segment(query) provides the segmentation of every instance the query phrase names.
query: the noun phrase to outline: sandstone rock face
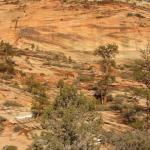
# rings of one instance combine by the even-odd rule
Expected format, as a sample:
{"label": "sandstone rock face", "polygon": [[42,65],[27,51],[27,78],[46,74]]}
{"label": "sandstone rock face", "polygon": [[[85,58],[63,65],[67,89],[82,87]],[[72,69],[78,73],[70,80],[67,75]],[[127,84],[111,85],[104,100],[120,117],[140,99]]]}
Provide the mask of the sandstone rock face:
{"label": "sandstone rock face", "polygon": [[[92,54],[94,49],[98,46],[105,43],[115,43],[119,45],[120,53],[118,60],[122,60],[133,59],[138,57],[138,49],[144,48],[150,38],[150,18],[149,11],[146,9],[125,4],[119,4],[111,3],[107,4],[91,5],[88,9],[81,5],[77,6],[69,5],[63,5],[58,1],[42,1],[40,2],[32,2],[28,3],[24,9],[19,9],[19,7],[15,5],[5,5],[1,6],[0,15],[0,33],[1,31],[0,39],[8,41],[17,46],[26,46],[33,43],[39,47],[48,50],[61,51],[77,60],[82,61],[83,59],[89,61],[93,61],[93,57]],[[15,23],[15,19],[19,17],[17,28],[16,30],[14,29]],[[135,15],[130,15],[131,13],[137,14]]]}

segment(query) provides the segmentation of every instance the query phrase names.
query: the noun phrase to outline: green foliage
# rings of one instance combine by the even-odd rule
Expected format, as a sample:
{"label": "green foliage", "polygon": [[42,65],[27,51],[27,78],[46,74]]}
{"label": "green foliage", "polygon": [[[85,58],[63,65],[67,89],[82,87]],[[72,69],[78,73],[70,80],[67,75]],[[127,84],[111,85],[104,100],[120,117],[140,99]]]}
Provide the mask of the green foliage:
{"label": "green foliage", "polygon": [[80,74],[78,77],[78,80],[82,82],[89,82],[94,80],[94,77],[90,75],[91,76],[87,75]]}
{"label": "green foliage", "polygon": [[115,75],[113,73],[115,66],[116,68],[115,57],[117,53],[118,55],[118,46],[115,44],[110,44],[106,45],[100,46],[95,50],[95,55],[96,55],[100,56],[102,60],[101,59],[101,64],[103,73],[103,77],[102,78],[98,83],[96,86],[96,90],[95,94],[96,98],[101,100],[102,103],[106,103],[107,101],[108,94],[110,90],[110,88],[109,88],[111,84],[115,81]]}
{"label": "green foliage", "polygon": [[1,123],[0,126],[0,135],[4,129],[4,127]]}
{"label": "green foliage", "polygon": [[116,54],[118,54],[118,46],[115,44],[109,44],[107,45],[100,46],[95,50],[95,54],[102,57],[104,60],[110,60],[114,58],[115,58]]}
{"label": "green foliage", "polygon": [[7,120],[7,119],[2,116],[0,116],[0,123],[1,123]]}
{"label": "green foliage", "polygon": [[18,132],[22,129],[21,126],[17,125],[13,128],[14,133],[15,132]]}
{"label": "green foliage", "polygon": [[148,132],[137,130],[133,131],[132,131],[121,134],[109,133],[105,133],[107,134],[106,143],[108,143],[112,144],[115,148],[115,150],[149,150],[150,148],[150,137]]}
{"label": "green foliage", "polygon": [[31,76],[27,78],[26,83],[27,87],[27,91],[33,94],[33,95],[37,95],[45,97],[46,95],[44,86],[39,82],[37,81],[33,75],[31,75]]}
{"label": "green foliage", "polygon": [[64,80],[60,79],[62,80],[59,80],[57,86],[58,88],[62,88],[63,87],[65,83],[64,84]]}
{"label": "green foliage", "polygon": [[149,81],[150,77],[150,45],[147,45],[146,49],[140,51],[141,55],[141,59],[137,60],[136,61],[133,66],[133,74],[136,80],[143,83],[144,84],[149,88],[150,88],[150,79]]}
{"label": "green foliage", "polygon": [[84,149],[95,150],[99,150],[100,146],[100,143],[96,141],[100,138],[102,121],[101,116],[98,112],[95,111],[95,107],[94,103],[90,102],[93,101],[82,94],[81,93],[80,94],[76,88],[77,87],[65,85],[64,86],[60,88],[60,91],[54,103],[48,106],[46,110],[45,109],[45,113],[42,123],[43,121],[43,127],[45,128],[45,132],[42,132],[41,136],[37,138],[30,149],[35,150],[41,149],[54,150],[79,150]]}
{"label": "green foliage", "polygon": [[[66,108],[72,106],[72,105],[79,108],[81,107],[83,109],[89,110],[93,108],[94,109],[95,109],[93,105],[95,105],[92,102],[92,100],[87,97],[81,93],[78,93],[78,92],[77,88],[73,86],[69,86],[64,84],[64,85],[61,89],[60,87],[60,92],[58,96],[56,98],[56,102],[55,100],[54,107],[57,108]],[[94,99],[93,101],[94,102]]]}
{"label": "green foliage", "polygon": [[144,88],[133,88],[130,90],[132,90],[134,94],[143,98],[149,98],[150,100],[150,91],[148,89]]}
{"label": "green foliage", "polygon": [[0,132],[1,134],[4,129],[3,121],[4,123],[7,119],[2,116],[0,116]]}
{"label": "green foliage", "polygon": [[2,104],[7,107],[22,107],[22,105],[15,101],[9,100],[6,101]]}
{"label": "green foliage", "polygon": [[0,44],[0,54],[1,54],[7,57],[10,56],[11,56],[11,57],[15,55],[15,48],[13,48],[13,46],[8,43],[6,43],[3,41],[1,41]]}
{"label": "green foliage", "polygon": [[145,123],[144,120],[142,120],[136,119],[135,121],[130,124],[133,128],[143,130],[144,128]]}
{"label": "green foliage", "polygon": [[5,146],[1,149],[4,150],[15,150],[19,149],[15,146],[11,145],[6,145],[8,146]]}
{"label": "green foliage", "polygon": [[7,59],[6,59],[2,62],[0,62],[0,72],[4,72],[10,74],[14,74],[15,71],[14,66],[15,65],[13,61],[9,58]]}
{"label": "green foliage", "polygon": [[149,43],[145,49],[140,51],[141,53],[141,59],[138,60],[134,63],[133,68],[133,75],[135,79],[139,82],[140,82],[145,85],[144,90],[142,90],[140,89],[139,93],[140,93],[143,98],[143,95],[146,100],[146,105],[147,113],[146,120],[147,128],[146,126],[147,130],[149,128],[150,112],[150,47]]}
{"label": "green foliage", "polygon": [[0,43],[0,57],[2,57],[1,61],[0,62],[0,72],[10,74],[14,74],[15,70],[14,68],[15,64],[12,60],[12,58],[15,54],[15,48],[11,47],[13,46],[8,43],[6,43],[2,41]]}
{"label": "green foliage", "polygon": [[32,105],[31,109],[33,114],[34,114],[35,117],[42,115],[46,105],[48,104],[48,98],[46,93],[46,89],[45,89],[44,85],[43,85],[39,82],[35,80],[34,76],[32,76],[28,78],[26,82],[27,86],[27,91],[33,94],[33,98],[34,100],[32,101]]}

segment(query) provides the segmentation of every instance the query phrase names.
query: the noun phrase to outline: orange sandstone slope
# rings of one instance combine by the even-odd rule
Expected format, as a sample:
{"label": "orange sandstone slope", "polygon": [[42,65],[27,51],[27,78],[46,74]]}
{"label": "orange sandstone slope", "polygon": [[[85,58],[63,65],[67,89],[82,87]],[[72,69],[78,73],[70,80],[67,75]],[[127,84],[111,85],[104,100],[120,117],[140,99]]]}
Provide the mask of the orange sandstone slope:
{"label": "orange sandstone slope", "polygon": [[[45,50],[58,51],[62,52],[71,57],[79,61],[93,61],[94,59],[92,54],[94,49],[98,46],[105,43],[112,43],[114,42],[119,45],[120,55],[119,53],[118,60],[121,62],[129,59],[133,59],[138,57],[138,49],[145,47],[147,43],[150,38],[150,10],[145,9],[125,4],[110,3],[108,4],[92,5],[86,8],[82,6],[75,6],[67,4],[66,5],[62,5],[59,0],[47,1],[35,2],[27,3],[27,7],[22,9],[15,5],[0,5],[0,39],[6,40],[15,45],[21,47],[29,47],[33,42],[36,46]],[[15,20],[18,16],[19,17],[17,30],[14,30]],[[22,12],[25,10],[26,13]]]}

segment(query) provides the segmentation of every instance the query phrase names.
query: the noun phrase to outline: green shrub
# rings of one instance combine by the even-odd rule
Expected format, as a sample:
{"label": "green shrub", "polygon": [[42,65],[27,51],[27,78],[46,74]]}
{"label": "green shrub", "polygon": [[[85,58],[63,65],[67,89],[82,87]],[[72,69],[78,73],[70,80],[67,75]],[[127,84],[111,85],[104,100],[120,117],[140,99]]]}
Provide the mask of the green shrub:
{"label": "green shrub", "polygon": [[33,94],[33,95],[37,95],[44,96],[46,95],[44,86],[39,82],[35,80],[34,76],[29,76],[31,77],[27,78],[26,83],[27,87],[27,91]]}
{"label": "green shrub", "polygon": [[137,130],[133,131],[127,132],[126,133],[118,134],[110,132],[111,133],[106,133],[105,136],[106,140],[105,143],[113,145],[115,148],[115,150],[149,150],[150,148],[150,137],[148,132]]}
{"label": "green shrub", "polygon": [[14,67],[14,63],[9,59],[5,60],[5,61],[0,63],[0,72],[4,72],[3,73],[5,72],[9,74],[14,74],[15,70]]}
{"label": "green shrub", "polygon": [[78,78],[79,81],[84,82],[89,82],[94,80],[94,77],[92,76],[80,74]]}
{"label": "green shrub", "polygon": [[[63,85],[60,89],[59,93],[54,103],[50,105],[48,105],[44,112],[45,112],[44,115],[43,119],[42,124],[45,130],[33,143],[30,149],[30,150],[39,149],[64,150],[68,149],[73,150],[82,150],[86,149],[97,150],[100,148],[101,143],[94,144],[96,143],[95,139],[98,139],[100,135],[102,127],[102,120],[101,115],[99,112],[95,111],[95,107],[94,100],[88,98],[79,92],[76,87],[67,85]],[[91,145],[88,147],[87,149],[87,145]]]}
{"label": "green shrub", "polygon": [[11,145],[6,145],[8,146],[5,146],[1,149],[4,150],[15,150],[19,149],[15,146]]}
{"label": "green shrub", "polygon": [[22,105],[15,101],[7,100],[7,101],[3,103],[4,106],[9,107],[22,107]]}
{"label": "green shrub", "polygon": [[5,122],[7,119],[2,116],[0,116],[0,123]]}
{"label": "green shrub", "polygon": [[114,110],[115,111],[122,111],[123,109],[123,105],[119,103],[114,103],[110,105],[110,109]]}
{"label": "green shrub", "polygon": [[15,132],[19,132],[22,128],[18,125],[14,127],[13,130]]}
{"label": "green shrub", "polygon": [[0,44],[0,53],[6,56],[6,57],[11,56],[11,57],[15,55],[15,48],[11,45],[8,43],[3,42],[5,41],[1,41]]}
{"label": "green shrub", "polygon": [[0,126],[0,135],[4,129],[4,127],[1,123]]}
{"label": "green shrub", "polygon": [[130,124],[133,128],[138,129],[142,129],[140,130],[144,129],[145,122],[143,121],[145,120],[134,119],[136,120],[130,123]]}
{"label": "green shrub", "polygon": [[38,116],[42,115],[45,108],[46,105],[47,107],[48,102],[48,98],[46,93],[46,89],[43,84],[42,84],[39,82],[35,80],[34,76],[32,76],[28,78],[26,82],[27,86],[27,91],[31,93],[32,95],[33,93],[33,99],[31,109],[34,116],[34,117],[38,117]]}
{"label": "green shrub", "polygon": [[62,80],[59,80],[57,84],[57,88],[62,88],[63,87],[65,83],[64,84],[64,80],[60,79]]}

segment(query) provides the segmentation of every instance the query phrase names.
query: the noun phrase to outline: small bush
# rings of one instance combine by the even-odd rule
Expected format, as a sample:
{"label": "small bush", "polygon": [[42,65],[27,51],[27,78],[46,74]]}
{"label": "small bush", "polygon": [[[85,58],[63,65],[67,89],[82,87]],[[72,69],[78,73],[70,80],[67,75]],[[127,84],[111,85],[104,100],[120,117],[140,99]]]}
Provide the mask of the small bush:
{"label": "small bush", "polygon": [[127,17],[131,17],[134,16],[140,18],[146,18],[144,16],[138,13],[129,13],[128,12]]}
{"label": "small bush", "polygon": [[4,72],[1,76],[1,78],[5,80],[9,80],[12,79],[13,76],[12,75],[5,72],[5,74]]}
{"label": "small bush", "polygon": [[4,127],[1,123],[0,126],[0,132],[1,134],[4,129]]}
{"label": "small bush", "polygon": [[6,145],[8,146],[5,146],[1,149],[4,150],[15,150],[19,149],[15,146],[11,145]]}
{"label": "small bush", "polygon": [[141,129],[141,131],[144,127],[145,123],[143,120],[136,119],[135,121],[130,124],[133,128],[137,129]]}
{"label": "small bush", "polygon": [[2,116],[0,116],[0,123],[5,122],[7,119]]}
{"label": "small bush", "polygon": [[14,127],[13,130],[15,132],[19,132],[22,128],[18,125]]}
{"label": "small bush", "polygon": [[65,84],[63,80],[61,80],[63,79],[59,80],[57,84],[57,88],[62,88],[64,85]]}
{"label": "small bush", "polygon": [[31,77],[27,78],[26,82],[27,88],[26,90],[34,95],[45,96],[45,89],[43,85],[39,82],[35,80],[34,76],[29,76]]}
{"label": "small bush", "polygon": [[15,48],[11,45],[8,43],[3,42],[5,41],[1,41],[0,44],[0,50],[1,54],[5,55],[6,57],[10,56],[14,56],[15,54]]}
{"label": "small bush", "polygon": [[7,107],[21,107],[23,106],[15,101],[7,100],[9,101],[4,102],[3,105]]}
{"label": "small bush", "polygon": [[94,80],[94,77],[93,76],[85,75],[82,74],[78,77],[79,81],[84,82],[89,82]]}
{"label": "small bush", "polygon": [[123,115],[124,120],[126,123],[130,123],[135,121],[135,117],[134,116],[136,112],[137,111],[130,107],[127,108],[123,109],[122,113]]}
{"label": "small bush", "polygon": [[13,74],[15,70],[14,68],[14,64],[10,59],[8,60],[7,60],[3,62],[0,63],[0,72],[5,72],[9,74]]}
{"label": "small bush", "polygon": [[133,131],[132,131],[121,134],[117,134],[110,132],[111,133],[106,133],[105,135],[106,139],[106,143],[109,143],[115,147],[115,150],[149,150],[150,148],[150,137],[148,132],[137,130]]}
{"label": "small bush", "polygon": [[122,111],[123,109],[123,105],[119,103],[114,103],[110,105],[110,109],[114,110],[115,111]]}

